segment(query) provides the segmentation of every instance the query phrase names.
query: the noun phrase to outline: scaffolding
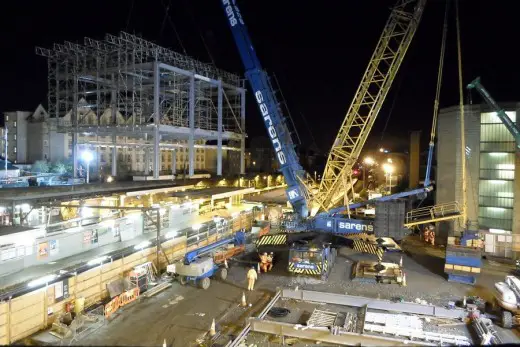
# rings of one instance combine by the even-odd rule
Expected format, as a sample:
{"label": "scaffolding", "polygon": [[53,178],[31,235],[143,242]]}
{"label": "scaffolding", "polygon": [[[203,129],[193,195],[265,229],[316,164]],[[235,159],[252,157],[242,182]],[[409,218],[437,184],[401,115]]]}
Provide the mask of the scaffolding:
{"label": "scaffolding", "polygon": [[[194,175],[195,144],[205,146],[206,141],[217,140],[217,175],[222,175],[222,153],[223,149],[240,151],[240,170],[244,174],[245,120],[245,90],[243,80],[237,75],[221,70],[128,33],[122,31],[118,36],[106,34],[104,40],[85,38],[83,44],[69,42],[55,43],[51,49],[36,47],[36,53],[47,58],[48,66],[48,110],[50,117],[57,119],[58,131],[71,134],[70,148],[74,164],[74,172],[76,176],[79,149],[87,147],[111,147],[112,176],[117,174],[117,148],[142,148],[145,153],[145,174],[148,174],[150,159],[153,164],[153,176],[157,179],[160,169],[160,150],[174,150],[187,146],[189,158],[188,167],[190,176]],[[229,146],[223,147],[223,141],[227,141]],[[78,134],[82,134],[82,139],[78,140]]]}

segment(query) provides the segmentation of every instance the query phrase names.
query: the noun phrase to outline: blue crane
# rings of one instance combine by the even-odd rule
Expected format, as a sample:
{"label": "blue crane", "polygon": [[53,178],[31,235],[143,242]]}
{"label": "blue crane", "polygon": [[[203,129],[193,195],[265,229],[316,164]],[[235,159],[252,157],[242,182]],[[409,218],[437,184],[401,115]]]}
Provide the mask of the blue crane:
{"label": "blue crane", "polygon": [[309,210],[305,194],[306,189],[302,182],[305,173],[299,162],[291,136],[267,74],[263,69],[257,56],[246,27],[242,19],[241,14],[234,0],[221,0],[222,5],[245,68],[245,74],[252,90],[274,149],[276,157],[280,165],[280,170],[284,176],[287,185],[286,194],[295,212],[302,217],[308,216]]}
{"label": "blue crane", "polygon": [[[291,137],[267,74],[262,68],[235,0],[220,0],[225,12],[245,69],[245,75],[251,87],[280,165],[280,169],[288,186],[286,193],[296,215],[304,218],[309,217],[310,204],[322,200],[319,194],[310,202],[308,196],[309,192],[304,183],[304,177],[305,173],[299,163]],[[388,91],[420,20],[426,0],[412,1],[399,0],[393,11],[390,19],[386,26],[382,37],[366,72],[369,76],[364,83],[380,85],[381,73],[378,69],[378,62],[384,61],[387,65],[390,55],[395,62],[385,76],[389,77],[383,88],[379,87],[381,95],[385,95]],[[372,222],[347,218],[341,214],[349,207],[341,207],[321,213],[301,224],[297,223],[296,229],[304,230],[309,229],[328,231],[336,233],[348,233],[372,230]],[[388,200],[415,195],[420,195],[431,191],[432,187],[428,186],[422,188],[385,197],[377,200]],[[337,178],[327,191],[329,195],[335,195],[341,189]],[[393,48],[388,37],[399,37],[399,49]],[[364,97],[372,100],[376,99],[382,102],[384,96],[379,97],[369,94]],[[371,125],[364,130],[362,135],[363,143],[370,130]],[[402,35],[395,35],[394,30],[397,26],[403,31]],[[375,116],[368,117],[363,121],[372,124]],[[348,206],[352,208],[363,206],[366,202]],[[360,88],[367,91],[373,89],[367,88]],[[345,134],[347,143],[350,137]],[[356,105],[366,104],[359,101]],[[352,121],[359,125],[361,121]],[[354,117],[360,113],[356,111]],[[378,109],[382,106],[378,103]]]}

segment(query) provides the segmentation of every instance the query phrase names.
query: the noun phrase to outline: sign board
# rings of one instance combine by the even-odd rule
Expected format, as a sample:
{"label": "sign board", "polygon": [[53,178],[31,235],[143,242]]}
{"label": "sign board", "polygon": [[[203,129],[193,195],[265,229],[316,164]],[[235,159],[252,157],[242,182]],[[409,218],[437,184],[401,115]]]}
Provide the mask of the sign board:
{"label": "sign board", "polygon": [[37,259],[44,259],[48,257],[49,255],[49,243],[47,242],[43,242],[38,244],[38,250]]}
{"label": "sign board", "polygon": [[64,281],[60,281],[60,282],[55,283],[55,299],[57,302],[63,299],[63,287]]}
{"label": "sign board", "polygon": [[65,299],[69,298],[69,279],[66,279],[62,281],[63,283],[63,298]]}
{"label": "sign board", "polygon": [[51,256],[55,255],[59,253],[59,241],[57,240],[50,240],[49,242],[50,254]]}
{"label": "sign board", "polygon": [[295,268],[302,269],[315,270],[317,269],[315,264],[303,263],[295,263]]}
{"label": "sign board", "polygon": [[314,228],[318,230],[325,231],[331,231],[335,233],[372,233],[374,230],[373,221],[371,220],[352,219],[346,218],[339,218],[317,218],[314,223]]}

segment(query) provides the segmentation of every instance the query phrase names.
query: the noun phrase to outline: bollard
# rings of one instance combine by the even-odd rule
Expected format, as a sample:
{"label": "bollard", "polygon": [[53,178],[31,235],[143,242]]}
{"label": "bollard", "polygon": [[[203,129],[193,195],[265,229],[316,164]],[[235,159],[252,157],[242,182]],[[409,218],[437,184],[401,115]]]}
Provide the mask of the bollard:
{"label": "bollard", "polygon": [[406,273],[403,273],[402,281],[402,285],[403,287],[407,286],[406,281]]}
{"label": "bollard", "polygon": [[215,318],[214,320],[213,318],[212,323],[210,328],[210,332],[209,333],[211,337],[215,336],[216,334]]}
{"label": "bollard", "polygon": [[247,305],[246,296],[245,297],[245,292],[243,292],[241,301],[241,305],[244,307],[248,306]]}
{"label": "bollard", "polygon": [[227,259],[224,259],[224,265],[226,269],[230,268],[228,266]]}
{"label": "bollard", "polygon": [[257,263],[257,273],[260,274],[261,273],[260,264],[261,263]]}
{"label": "bollard", "polygon": [[403,258],[401,255],[399,262],[399,266],[402,267],[403,265]]}
{"label": "bollard", "polygon": [[467,304],[466,301],[466,296],[464,296],[463,299],[462,306],[465,308]]}

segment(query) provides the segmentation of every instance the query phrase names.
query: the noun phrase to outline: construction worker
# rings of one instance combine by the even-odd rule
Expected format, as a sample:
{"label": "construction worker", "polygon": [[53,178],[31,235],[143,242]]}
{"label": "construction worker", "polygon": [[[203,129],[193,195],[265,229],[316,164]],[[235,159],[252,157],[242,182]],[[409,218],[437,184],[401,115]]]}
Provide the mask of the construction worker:
{"label": "construction worker", "polygon": [[248,270],[247,274],[248,286],[248,290],[250,291],[254,289],[254,285],[257,278],[257,273],[254,266],[253,266]]}
{"label": "construction worker", "polygon": [[271,271],[273,266],[274,253],[272,251],[267,257],[268,268],[267,271]]}
{"label": "construction worker", "polygon": [[260,257],[260,263],[261,269],[263,272],[267,272],[268,270],[269,265],[269,261],[267,252],[264,252]]}

